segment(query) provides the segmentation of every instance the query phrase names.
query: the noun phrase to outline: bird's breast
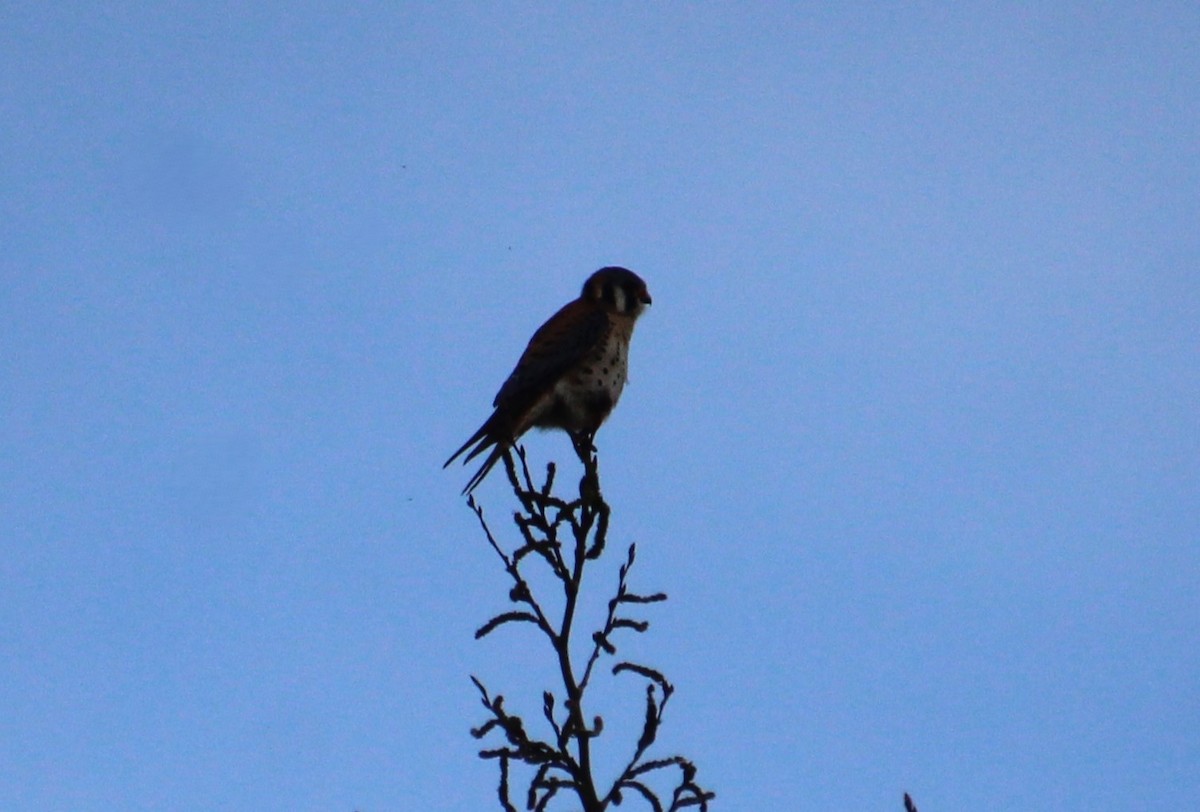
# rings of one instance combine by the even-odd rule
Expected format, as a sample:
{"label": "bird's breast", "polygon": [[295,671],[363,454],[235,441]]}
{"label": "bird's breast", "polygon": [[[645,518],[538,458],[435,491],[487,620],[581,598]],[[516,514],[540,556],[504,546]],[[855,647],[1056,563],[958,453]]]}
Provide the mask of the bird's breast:
{"label": "bird's breast", "polygon": [[555,387],[555,406],[546,415],[546,423],[577,432],[594,432],[601,425],[617,402],[626,382],[629,341],[618,331],[613,329],[608,337],[581,361],[579,365],[562,378]]}

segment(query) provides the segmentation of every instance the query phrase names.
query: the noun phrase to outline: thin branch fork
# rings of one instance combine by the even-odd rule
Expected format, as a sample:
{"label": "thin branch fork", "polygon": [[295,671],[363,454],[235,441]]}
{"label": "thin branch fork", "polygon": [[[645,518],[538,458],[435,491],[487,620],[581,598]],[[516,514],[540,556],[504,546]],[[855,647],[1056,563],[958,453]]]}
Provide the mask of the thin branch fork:
{"label": "thin branch fork", "polygon": [[[520,762],[534,769],[524,797],[526,810],[547,810],[554,799],[573,794],[586,812],[600,812],[621,803],[625,795],[637,796],[656,812],[696,807],[704,811],[714,795],[695,784],[695,766],[681,755],[647,760],[674,688],[657,669],[624,660],[613,666],[612,674],[629,673],[646,680],[645,719],[631,756],[617,779],[602,793],[592,773],[592,742],[605,732],[602,717],[586,718],[584,701],[601,657],[617,655],[615,633],[622,628],[639,634],[647,631],[650,623],[627,614],[633,607],[667,600],[665,594],[632,592],[628,581],[637,553],[632,543],[618,574],[616,593],[609,601],[602,626],[591,633],[591,647],[578,670],[570,652],[587,562],[599,559],[606,548],[611,512],[601,493],[597,457],[590,438],[571,438],[583,469],[577,497],[568,501],[553,493],[558,468],[549,463],[543,483],[534,482],[523,447],[504,454],[504,468],[520,509],[512,516],[522,542],[510,554],[491,531],[481,506],[471,496],[467,501],[511,581],[509,600],[518,607],[495,615],[476,630],[476,638],[487,636],[503,626],[526,624],[535,626],[550,642],[561,678],[562,714],[553,690],[543,690],[542,714],[550,733],[545,740],[532,735],[521,716],[507,712],[502,695],[491,696],[481,681],[472,676],[489,718],[471,733],[479,739],[501,734],[504,744],[479,751],[480,758],[497,761],[499,768],[498,798],[505,812],[517,810],[511,798],[511,764]],[[541,560],[562,589],[563,605],[556,623],[521,568]],[[679,772],[673,789],[666,796],[656,791],[646,780],[670,768]]]}

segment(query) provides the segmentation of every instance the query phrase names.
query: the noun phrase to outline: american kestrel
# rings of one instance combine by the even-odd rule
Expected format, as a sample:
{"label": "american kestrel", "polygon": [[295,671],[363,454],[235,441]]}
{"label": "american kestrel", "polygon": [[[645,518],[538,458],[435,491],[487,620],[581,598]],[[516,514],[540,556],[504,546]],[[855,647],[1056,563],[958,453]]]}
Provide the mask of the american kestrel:
{"label": "american kestrel", "polygon": [[465,444],[446,461],[444,468],[469,449],[463,464],[491,448],[485,461],[462,491],[467,494],[478,485],[507,450],[530,428],[560,428],[571,434],[573,440],[590,440],[618,401],[626,381],[629,346],[635,322],[651,300],[645,283],[638,275],[622,267],[605,267],[592,274],[584,284],[581,295],[558,311],[536,331],[514,369],[493,400],[494,412]]}

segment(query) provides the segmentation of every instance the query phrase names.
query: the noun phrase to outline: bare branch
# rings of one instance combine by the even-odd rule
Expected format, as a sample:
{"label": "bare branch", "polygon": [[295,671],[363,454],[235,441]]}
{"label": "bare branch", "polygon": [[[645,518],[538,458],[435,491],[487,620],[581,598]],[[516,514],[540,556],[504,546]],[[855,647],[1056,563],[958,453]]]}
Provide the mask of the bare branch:
{"label": "bare branch", "polygon": [[512,611],[501,614],[494,617],[478,629],[475,633],[475,638],[480,639],[504,623],[515,622],[528,622],[536,625],[540,622],[537,617],[527,612]]}
{"label": "bare branch", "polygon": [[[504,455],[504,468],[520,509],[512,514],[520,542],[508,551],[491,532],[481,508],[472,497],[467,500],[510,579],[509,601],[523,607],[496,614],[475,632],[480,639],[505,624],[532,624],[550,641],[562,684],[542,691],[543,738],[533,734],[521,716],[508,712],[502,695],[490,696],[480,680],[472,677],[489,717],[471,733],[478,739],[497,738],[502,744],[479,751],[480,758],[497,761],[500,772],[498,795],[504,812],[516,812],[510,797],[513,764],[522,764],[532,773],[525,792],[525,809],[544,812],[555,798],[572,794],[585,812],[600,812],[620,804],[626,794],[640,798],[655,812],[696,807],[705,810],[713,795],[695,784],[695,767],[680,755],[646,761],[645,756],[654,745],[673,686],[659,670],[626,660],[613,665],[612,674],[631,673],[646,679],[644,720],[628,763],[608,789],[601,793],[592,772],[592,745],[605,731],[602,717],[585,715],[587,690],[600,657],[618,652],[612,637],[618,629],[644,634],[649,628],[649,621],[628,615],[636,607],[666,601],[665,593],[630,591],[628,579],[636,557],[636,546],[631,544],[618,574],[615,596],[608,600],[603,626],[589,634],[592,644],[579,669],[571,654],[571,635],[581,633],[575,623],[588,562],[600,560],[606,548],[612,513],[601,492],[596,454],[589,437],[572,437],[583,471],[576,498],[567,500],[553,494],[557,470],[551,462],[542,483],[535,483],[524,448],[518,446]],[[530,566],[549,574],[563,591],[562,616],[551,621],[525,573]],[[679,770],[672,790],[660,792],[647,779],[670,770]]]}

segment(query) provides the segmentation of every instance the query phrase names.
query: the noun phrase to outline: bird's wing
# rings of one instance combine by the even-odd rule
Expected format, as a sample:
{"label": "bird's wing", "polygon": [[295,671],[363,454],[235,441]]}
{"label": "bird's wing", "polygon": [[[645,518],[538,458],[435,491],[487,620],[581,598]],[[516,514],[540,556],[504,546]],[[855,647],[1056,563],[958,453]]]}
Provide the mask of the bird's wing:
{"label": "bird's wing", "polygon": [[582,300],[575,300],[563,307],[536,331],[513,371],[497,393],[492,405],[499,409],[514,407],[520,411],[537,399],[601,342],[605,340],[610,324],[607,314],[593,303]]}

